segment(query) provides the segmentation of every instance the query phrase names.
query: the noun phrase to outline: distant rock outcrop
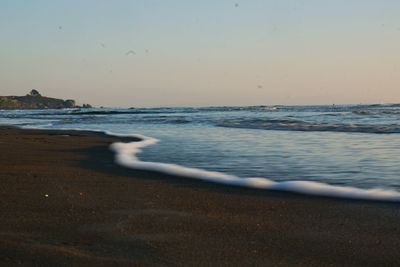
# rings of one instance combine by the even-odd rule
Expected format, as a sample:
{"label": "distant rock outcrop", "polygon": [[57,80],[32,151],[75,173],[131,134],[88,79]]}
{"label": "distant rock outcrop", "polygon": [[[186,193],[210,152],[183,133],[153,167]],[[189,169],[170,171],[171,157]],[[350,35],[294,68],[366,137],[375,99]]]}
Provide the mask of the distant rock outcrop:
{"label": "distant rock outcrop", "polygon": [[26,96],[41,96],[41,95],[36,89],[32,89],[28,95]]}
{"label": "distant rock outcrop", "polygon": [[[76,105],[75,101],[70,99],[69,100],[65,100],[47,97],[41,95],[38,90],[32,89],[30,93],[25,96],[0,96],[0,109],[51,109],[74,108],[78,108],[82,106]],[[92,107],[88,104],[85,104],[81,107],[86,108]]]}

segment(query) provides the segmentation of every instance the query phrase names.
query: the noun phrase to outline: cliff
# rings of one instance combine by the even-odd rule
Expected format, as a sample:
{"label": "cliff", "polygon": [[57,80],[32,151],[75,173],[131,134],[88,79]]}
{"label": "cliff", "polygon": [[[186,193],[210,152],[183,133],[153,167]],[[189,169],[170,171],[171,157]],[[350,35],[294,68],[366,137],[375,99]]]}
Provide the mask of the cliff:
{"label": "cliff", "polygon": [[[32,90],[28,95],[24,96],[0,96],[0,109],[55,109],[70,108],[81,107],[77,106],[74,100],[65,100],[47,97],[43,96],[36,90]],[[89,105],[84,103],[83,107],[92,107]]]}

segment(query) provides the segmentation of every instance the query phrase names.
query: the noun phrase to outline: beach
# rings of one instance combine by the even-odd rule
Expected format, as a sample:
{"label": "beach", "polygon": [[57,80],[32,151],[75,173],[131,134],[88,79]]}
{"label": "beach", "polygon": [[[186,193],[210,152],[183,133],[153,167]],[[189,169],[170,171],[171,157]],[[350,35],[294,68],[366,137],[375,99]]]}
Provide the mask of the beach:
{"label": "beach", "polygon": [[104,134],[85,131],[37,130],[25,130],[3,126],[0,130],[0,192],[1,196],[0,213],[0,266],[49,266],[250,266],[400,266],[400,212],[398,203],[351,200],[309,196],[274,191],[250,189],[215,184],[192,179],[175,177],[155,172],[138,171],[121,167],[114,163],[114,153],[109,149],[111,143],[134,141],[134,138],[108,136]]}

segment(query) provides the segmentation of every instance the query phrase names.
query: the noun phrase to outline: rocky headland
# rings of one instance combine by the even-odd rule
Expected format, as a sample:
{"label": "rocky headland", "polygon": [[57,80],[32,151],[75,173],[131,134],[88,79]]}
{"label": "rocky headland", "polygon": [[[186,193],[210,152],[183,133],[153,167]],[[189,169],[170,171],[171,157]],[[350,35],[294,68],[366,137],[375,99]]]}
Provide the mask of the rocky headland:
{"label": "rocky headland", "polygon": [[84,104],[80,106],[76,104],[75,100],[70,99],[66,100],[42,96],[37,90],[33,89],[30,93],[25,96],[0,96],[0,109],[52,109],[75,108],[88,108],[92,107],[88,104]]}

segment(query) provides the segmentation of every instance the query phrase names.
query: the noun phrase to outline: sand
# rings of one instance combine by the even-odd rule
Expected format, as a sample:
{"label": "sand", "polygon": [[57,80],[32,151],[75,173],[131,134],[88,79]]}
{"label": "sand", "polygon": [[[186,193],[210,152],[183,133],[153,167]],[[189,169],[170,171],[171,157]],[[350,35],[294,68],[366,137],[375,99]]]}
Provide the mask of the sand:
{"label": "sand", "polygon": [[332,199],[225,186],[155,173],[125,169],[114,164],[114,155],[109,149],[109,144],[122,139],[89,132],[24,130],[4,126],[0,131],[0,215],[0,266],[150,266],[275,266],[400,266],[400,204],[379,202]]}

